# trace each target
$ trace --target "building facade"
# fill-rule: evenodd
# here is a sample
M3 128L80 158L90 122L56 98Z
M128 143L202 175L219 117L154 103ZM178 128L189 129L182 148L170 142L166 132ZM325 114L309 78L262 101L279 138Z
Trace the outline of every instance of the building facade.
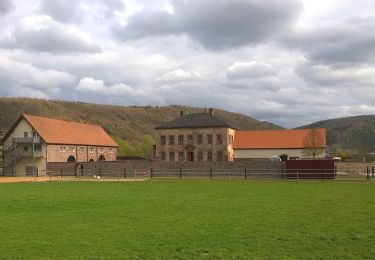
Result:
M297 130L272 130L250 131L237 131L234 143L234 156L235 160L262 159L269 159L275 157L280 157L285 159L316 158L322 158L325 156L326 140L326 129L299 129Z
M47 162L81 162L110 161L116 161L118 146L106 132L100 126L41 117L22 114L3 138L4 170L4 175L27 175L42 174L47 172Z
M156 127L157 133L157 137L156 144L154 148L153 160L166 161L233 161L233 147L235 128L222 120L213 115L213 108L210 111L205 113L185 114L181 112L179 117Z

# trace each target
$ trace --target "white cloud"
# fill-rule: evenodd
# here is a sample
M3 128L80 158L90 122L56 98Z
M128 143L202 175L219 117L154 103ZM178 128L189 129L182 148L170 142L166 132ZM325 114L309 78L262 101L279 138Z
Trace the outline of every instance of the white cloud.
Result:
M252 78L269 77L276 76L276 72L272 67L271 65L264 63L255 61L252 61L248 62L236 62L228 68L226 73L229 79L241 79Z
M131 88L131 87L127 85L122 83L109 86L106 86L103 80L96 80L92 78L84 78L82 79L81 79L76 88L76 90L83 92L87 92L86 91L95 93L100 94L112 96L110 95L117 95L124 96L131 95L144 96L147 94L140 90L135 90Z
M161 82L172 83L177 83L182 82L199 80L201 77L200 73L196 72L187 71L182 69L175 69L164 74L157 78L157 81Z

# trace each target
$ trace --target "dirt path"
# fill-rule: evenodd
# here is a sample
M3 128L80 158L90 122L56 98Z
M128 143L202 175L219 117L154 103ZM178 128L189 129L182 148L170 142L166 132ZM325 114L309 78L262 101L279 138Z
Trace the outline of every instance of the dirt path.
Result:
M29 177L25 176L19 177L1 177L0 175L0 184L3 183L7 183L28 182L46 182L50 181L55 182L88 182L86 181L93 182L141 182L146 180L148 179L119 179L115 178L111 179L102 179L86 178L64 177L62 178L58 177L54 177L51 179L47 176L39 177L33 178L35 177Z

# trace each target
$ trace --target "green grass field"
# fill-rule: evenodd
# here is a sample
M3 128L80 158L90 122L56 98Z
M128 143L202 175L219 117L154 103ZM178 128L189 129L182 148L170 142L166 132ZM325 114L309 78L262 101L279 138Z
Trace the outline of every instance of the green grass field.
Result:
M0 184L0 259L29 258L53 259L58 258L148 258L193 258L294 259L356 259L361 258L374 259L375 252L375 184L363 182L303 181L299 184L293 181L257 181L191 180L157 180L141 183L94 183L90 182L64 183L32 183Z

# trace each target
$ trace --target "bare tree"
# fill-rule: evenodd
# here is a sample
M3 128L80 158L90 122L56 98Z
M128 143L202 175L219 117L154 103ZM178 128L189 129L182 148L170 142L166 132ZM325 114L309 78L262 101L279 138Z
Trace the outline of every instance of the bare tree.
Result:
M320 130L318 129L309 129L308 133L303 142L304 148L304 154L305 156L314 158L319 155L323 153L324 143L323 137Z

